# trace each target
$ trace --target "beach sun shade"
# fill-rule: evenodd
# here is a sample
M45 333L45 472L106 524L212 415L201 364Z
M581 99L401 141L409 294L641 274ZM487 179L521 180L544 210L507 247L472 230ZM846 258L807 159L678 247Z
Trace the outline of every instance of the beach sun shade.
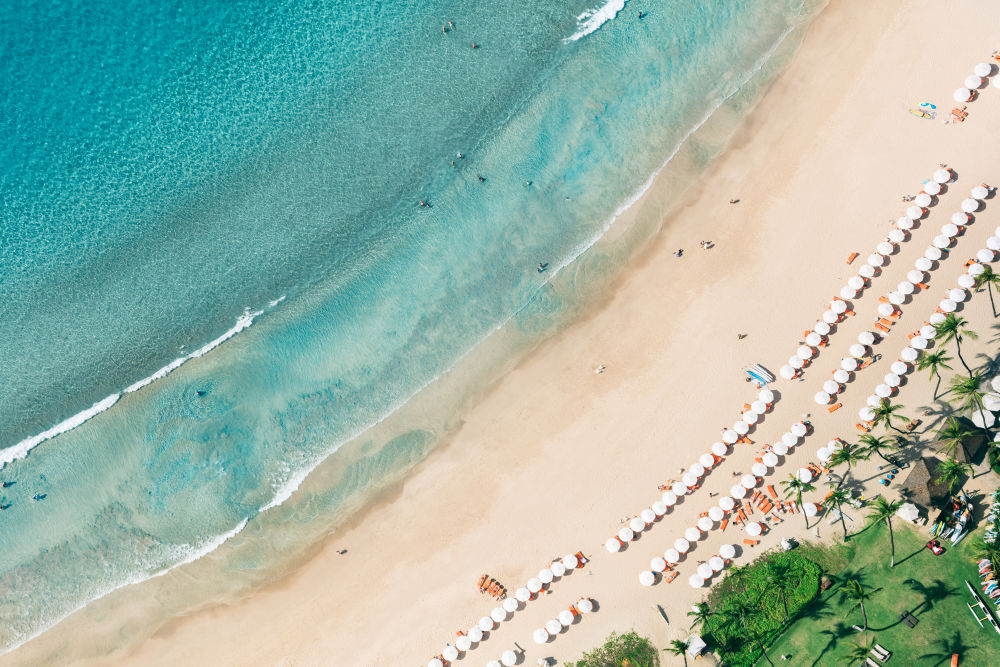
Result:
M1000 250L1000 237L996 236L992 236L987 239L986 243L986 247L992 251L996 251Z
M790 427L790 431L794 436L799 437L804 437L808 430L803 422L796 422Z
M726 430L723 434L723 441L729 444L734 444L738 439L738 435L735 431L731 430Z
M741 421L737 421L733 426L733 430L740 435L745 435L749 430L749 425L745 422Z
M905 212L907 217L913 220L919 219L924 216L925 210L918 206L913 205L907 208Z
M458 656L458 649L454 646L446 646L442 651L442 655L446 661L451 661L456 660ZM456 639L456 644L458 643Z
M689 578L689 585L693 588L699 588L704 586L705 579L696 574L692 574Z
M650 562L650 569L654 572L663 572L666 568L667 562L661 557L654 557Z
M469 629L470 630L466 633L470 640L474 643L480 642L483 638L483 632L481 628L477 625Z
M741 420L749 425L752 425L757 423L760 417L759 414L751 410L743 413Z
M986 270L982 264L974 263L968 267L967 272L972 276L976 277L982 274Z
M768 473L767 467L762 463L754 463L751 468L752 474L758 476L764 476Z
M443 664L441 660L437 658L434 658L428 662L428 667L443 667Z
M891 255L895 248L889 242L883 241L878 244L876 248L878 253L884 256Z
M722 510L727 511L731 511L735 506L735 502L733 498L729 496L723 496L719 502L719 506Z
M605 547L608 552L614 553L618 552L622 547L621 543L618 539L614 538L609 538L605 543ZM539 591L535 590L534 593Z
M914 225L913 220L906 216L898 218L896 225L899 229L908 231L912 229Z
M484 632L491 630L494 626L493 620L489 616L485 616L478 620L477 626Z
M571 554L566 554L561 560L562 564L567 570L571 570L577 568L579 565L579 559L575 555Z
M563 564L561 560L557 560L550 563L549 569L554 576L555 577L561 577L565 575L567 568ZM648 510L651 514L652 514L652 510Z
M951 180L951 173L949 169L942 168L935 171L933 175L933 180L938 183L942 184L946 183Z
M813 477L812 473L809 469L805 468L800 468L797 473L797 476L799 480L805 483L809 482Z
M834 439L827 442L826 448L832 452L837 451L843 448L842 444L838 439Z
M849 353L856 358L860 358L866 355L868 351L866 347L858 343L850 344ZM886 303L881 305L887 305Z
M680 553L686 553L690 549L690 545L689 541L683 538L677 538L674 543L674 549Z
M466 635L464 635L457 638L455 645L458 651L467 651L471 649L472 640Z
M950 299L956 302L961 302L965 301L968 295L966 291L962 289L957 288L953 288L947 293Z
M859 334L857 340L862 345L872 345L875 341L875 337L873 333L869 331L864 331Z
M533 636L533 640L538 644L543 644L547 642L550 635L549 635L548 631L543 628L539 628L534 631Z
M911 347L906 347L901 350L900 354L900 358L905 361L910 362L916 361L919 357L919 352L915 349Z
M897 286L897 292L903 295L908 295L913 294L915 290L915 286L913 283L906 281L901 281Z
M746 529L747 534L753 537L759 536L762 531L761 525L757 522L751 522L747 524Z
M698 528L703 531L710 531L713 527L713 520L709 517L699 517L697 524Z
M497 623L501 622L507 618L507 612L500 606L494 608L491 612L490 616L493 621Z
M744 475L741 479L741 484L744 488L748 489L752 488L756 486L757 482L756 478L752 475Z
M991 428L996 422L996 417L991 412L975 410L971 416L971 420L978 428Z
M581 598L576 604L577 609L582 613L589 613L593 611L593 605L592 601L588 598Z
M828 449L824 447L817 450L817 456L819 460L825 463L830 460L832 454Z
M544 584L551 583L554 577L554 574L550 568L544 568L539 571L537 578ZM624 541L622 532L620 530L619 537Z
M706 563L702 563L698 565L697 570L698 575L704 579L708 579L713 575L713 571L710 565Z
M975 278L967 273L963 273L965 274L960 275L957 282L960 287L969 289L975 287Z
M486 667L502 667L500 661L498 660L492 660L487 663L486 662Z
M933 266L932 260L926 257L919 257L914 263L915 268L919 271L923 272L932 270ZM913 282L923 282L923 278L926 276L921 276L922 280L918 281Z
M874 394L871 394L866 399L866 405L872 408L877 408L881 404L882 398Z
M803 504L803 510L807 516L811 517L815 516L818 512L818 508L815 503L808 502Z
M885 384L878 384L874 390L876 395L883 398L887 398L891 396L892 392L892 388Z
M941 185L931 180L926 182L921 186L924 192L930 195L935 195L939 194L941 190Z
M685 529L685 539L691 542L695 542L699 540L701 536L701 531L697 528L692 526Z
M795 356L789 359L789 365L796 369L800 369L804 367L805 361L801 357Z
M705 453L699 456L699 464L705 469L711 468L715 463L715 459L710 453Z
M641 585L646 586L652 586L655 582L656 578L654 573L648 570L645 570L639 573L639 581Z
M730 495L734 498L738 499L742 499L746 494L746 489L741 485L733 485L730 490Z
M808 334L805 339L806 345L813 347L818 347L822 341L822 337L817 333L813 331Z
M502 605L503 609L508 613L513 613L517 611L519 604L517 600L513 598L507 598L503 600Z
M771 403L774 399L774 394L772 390L764 388L759 391L758 396L758 400L762 401L766 403Z
M786 432L786 433L782 435L782 443L789 447L793 447L797 444L798 440L797 436L790 432Z
M939 303L939 307L943 312L948 313L954 312L957 308L957 304L953 300L949 299L944 299ZM912 346L920 348L917 344ZM910 344L913 344L912 340Z
M987 248L979 250L976 255L977 259L981 262L985 263L992 262L995 258L995 252Z
M846 371L842 369L836 369L833 374L833 378L836 383L842 384L847 383L850 379L850 374Z
M895 243L901 243L905 241L906 237L905 232L900 229L894 229L889 232L888 237L890 242Z
M841 364L841 368L846 371L853 371L857 369L858 363L856 359L849 357L842 359Z
M824 405L830 403L831 397L829 393L823 392L817 392L814 396L814 400L817 404Z
M884 376L884 383L890 387L898 387L901 381L900 377L894 373L889 373Z
M814 349L806 345L802 345L798 347L796 352L797 356L805 360L810 359L814 355L815 351Z
M536 578L530 578L526 585L528 589L531 593L537 593L543 588L543 583L540 579ZM620 548L620 543L623 540L611 538L617 543ZM615 549L616 552L619 549Z
M864 286L864 279L859 276L851 276L848 280L848 286L856 290L861 290ZM816 333L820 333L822 336L829 332L829 328L827 325L825 333L819 331L815 329Z
M682 481L686 486L691 487L698 485L698 477L690 472L686 472L682 477Z
M827 310L822 314L821 319L826 323L831 324L835 324L839 318L838 314L831 310Z
M983 82L981 78L977 76L973 75L969 75L964 79L965 88L972 90L979 88Z
M708 564L713 572L719 572L724 568L725 564L722 558L718 556L713 556L709 559Z
M633 517L629 523L629 527L634 533L638 534L645 528L646 524L640 517ZM545 581L545 578L540 574L539 578ZM550 577L552 572L549 572Z
M973 71L976 76L981 77L986 77L990 75L992 71L992 66L984 62L980 62L975 66Z
M884 256L877 254L871 254L866 260L868 264L874 267L880 267L884 262Z
M924 282L925 276L923 272L914 268L907 273L907 280L914 284Z
M778 442L772 446L772 451L778 456L783 456L787 454L789 447L782 442Z
M673 506L677 501L677 495L669 490L664 492L661 498L662 502L668 507Z
M924 253L924 257L930 260L940 260L943 254L941 249L934 246L929 246Z
M664 558L668 563L673 564L679 562L680 558L680 554L677 549L669 548L664 553Z
M712 444L712 453L718 456L726 456L728 452L728 447L725 443L717 442Z
M654 513L656 517L661 517L666 514L667 510L667 505L660 500L653 502L651 508Z
M970 193L972 198L976 199L981 200L985 199L989 193L986 187L982 185L977 185L972 188Z
M765 466L771 467L775 467L778 463L778 459L777 455L772 452L768 452L763 455L762 460Z
M558 615L558 619L565 627L569 627L573 622L574 617L572 612L567 609L563 609Z
M626 542L630 541L634 538L635 534L633 530L629 527L623 527L618 531L617 536L622 542Z
M829 334L831 330L830 324L821 321L814 324L813 331L821 336L825 336ZM861 280L860 278L857 279Z
M961 103L968 102L972 96L972 92L967 88L959 88L954 92L953 96L954 100Z
M832 395L838 393L840 390L840 385L836 382L832 380L826 380L823 384L823 390L824 392Z
M950 220L952 224L959 226L967 224L969 220L969 215L964 212L956 212L951 215Z
M735 557L735 547L731 544L724 544L719 548L719 553L722 558L730 559Z
M708 510L710 521L721 521L724 517L724 512L720 507L714 506Z
M942 249L946 249L951 243L951 239L944 235L938 235L933 239L932 244L936 247Z
M894 305L902 305L905 301L905 295L897 291L893 291L889 293L888 298L889 302Z
M839 291L839 296L844 299L854 299L857 295L857 290L852 288L849 286L845 286Z
M681 496L686 495L688 491L687 486L680 481L673 483L671 490L677 497Z
M890 365L890 370L897 375L903 375L909 372L909 366L901 361L895 361Z
M976 199L968 198L962 201L961 207L964 212L969 213L973 213L977 211L979 207L979 203Z
M549 633L554 635L559 633L562 629L562 624L556 619L551 619L545 624L545 628Z
M511 667L516 664L517 660L517 656L514 651L508 650L501 655L500 661L504 667Z
M918 207L928 207L932 202L931 196L925 193L921 193L915 197L914 202Z
M891 316L895 312L895 308L891 304L885 303L880 303L877 309L878 312L881 316L886 317ZM850 354L854 354L853 350ZM854 356L860 356L859 354Z
M959 231L958 226L953 223L948 222L941 227L941 234L950 238L956 236Z

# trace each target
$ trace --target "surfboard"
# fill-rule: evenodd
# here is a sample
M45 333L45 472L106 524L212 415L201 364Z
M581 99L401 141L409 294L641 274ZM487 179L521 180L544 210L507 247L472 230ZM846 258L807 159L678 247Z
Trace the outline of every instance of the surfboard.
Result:
M918 107L925 109L936 110L936 105L926 102L922 102L918 104Z
M909 109L908 112L913 115L917 117L931 120L932 116L926 112L915 109Z

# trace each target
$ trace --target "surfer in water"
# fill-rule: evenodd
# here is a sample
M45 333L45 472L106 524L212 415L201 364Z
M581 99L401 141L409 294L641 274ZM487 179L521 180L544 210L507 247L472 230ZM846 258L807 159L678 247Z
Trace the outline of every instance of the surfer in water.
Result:
M540 262L537 267L537 271L539 274L543 273L547 270L548 264L549 263L542 263Z

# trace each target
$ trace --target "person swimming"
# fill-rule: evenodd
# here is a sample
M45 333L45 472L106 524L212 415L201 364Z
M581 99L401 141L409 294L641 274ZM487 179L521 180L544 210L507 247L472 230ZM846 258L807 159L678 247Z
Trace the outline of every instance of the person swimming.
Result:
M486 180L485 176L479 175L478 174L478 178L480 182L485 182Z
M47 497L47 494L36 494L31 498L36 501L44 499Z
M547 270L548 264L549 263L542 263L540 262L537 267L537 271L539 274L543 273Z

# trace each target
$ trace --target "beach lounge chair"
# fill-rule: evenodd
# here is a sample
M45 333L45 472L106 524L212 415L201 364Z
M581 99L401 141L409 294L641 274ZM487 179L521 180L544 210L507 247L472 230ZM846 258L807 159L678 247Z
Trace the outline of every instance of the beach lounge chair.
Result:
M751 539L747 538L744 538L743 542L745 545L752 546L750 547L755 546L758 542L758 540Z
M478 585L481 592L485 590L488 577L488 575L487 574L483 574L480 579Z
M850 264L857 258L858 254L857 252L852 252L849 256L846 262L848 264Z
M891 652L886 649L876 642L873 646L873 650L878 653L877 657L884 662L888 661L891 656Z
M721 531L725 531L726 527L727 527L729 520L728 518L722 520L721 525Z
M774 485L769 485L766 487L768 492L771 496L773 498L777 498L777 495L773 486Z
M582 552L583 551L579 551L574 554L577 558L580 566L589 562L589 559L584 556Z
M879 663L878 663L874 661L869 658L866 658L866 667L880 667Z
M888 298L884 296L881 296L877 298L880 303L889 303L889 299Z
M842 404L838 402L828 407L828 412L831 413L837 410L841 407L842 407Z
M668 583L672 582L678 575L678 571L670 571L664 578L664 580Z

